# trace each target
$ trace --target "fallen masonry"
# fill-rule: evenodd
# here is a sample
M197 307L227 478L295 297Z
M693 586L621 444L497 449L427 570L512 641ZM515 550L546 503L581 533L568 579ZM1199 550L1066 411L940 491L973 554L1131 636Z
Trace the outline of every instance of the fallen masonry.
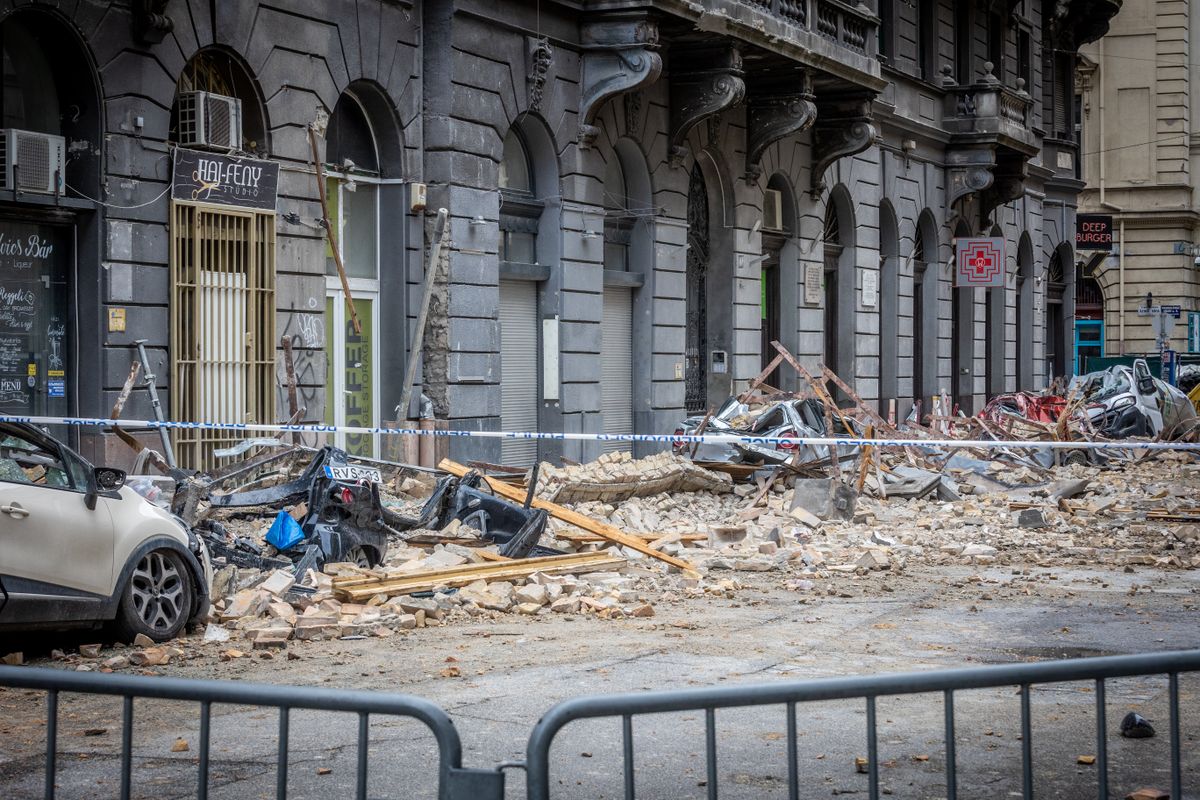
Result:
M1200 465L1184 454L1165 453L1104 465L1073 464L1044 471L1002 461L950 463L937 473L938 487L906 497L874 496L869 488L853 496L851 507L813 501L839 483L793 475L738 484L721 475L707 488L563 503L535 499L550 515L539 545L559 554L509 560L467 523L393 537L382 563L374 567L332 562L322 567L275 566L270 546L262 545L267 569L217 558L213 608L199 643L218 649L221 659L264 657L320 639L428 635L425 630L459 623L586 615L609 620L654 618L657 608L691 598L739 596L748 581L772 581L796 594L797 602L818 603L824 595L844 596L856 584L876 582L886 591L886 579L914 565L1006 566L1018 577L1033 567L1106 566L1116 570L1200 568ZM164 646L145 640L114 655L90 644L66 658L83 670L155 669L187 656L197 638ZM422 505L435 483L399 473L381 488L381 500L403 514ZM670 465L681 456L662 454L645 459L610 458L626 476L644 468L652 474L685 474ZM490 479L491 489L522 496L524 490ZM545 485L560 498L566 482L556 477ZM244 535L260 541L264 531L244 530Z

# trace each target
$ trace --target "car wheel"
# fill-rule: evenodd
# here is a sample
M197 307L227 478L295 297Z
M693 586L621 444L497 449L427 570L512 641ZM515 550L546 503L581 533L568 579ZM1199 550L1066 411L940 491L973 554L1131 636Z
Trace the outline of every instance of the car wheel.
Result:
M369 552L363 546L355 546L345 551L342 557L341 561L354 564L361 568L369 568L371 565L371 560Z
M137 563L123 591L115 622L117 637L125 641L132 641L139 633L159 642L168 640L181 633L190 615L194 592L191 576L185 563L178 554L168 550L154 550L142 556Z

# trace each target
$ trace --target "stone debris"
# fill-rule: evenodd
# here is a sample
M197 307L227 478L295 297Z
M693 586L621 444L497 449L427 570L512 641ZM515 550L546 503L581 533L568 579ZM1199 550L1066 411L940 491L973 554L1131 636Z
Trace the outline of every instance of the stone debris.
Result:
M868 582L887 592L886 579L914 565L1007 566L1018 576L1032 567L1108 566L1115 571L1139 568L1200 569L1200 468L1188 455L1169 453L1112 466L1072 465L1037 471L999 462L945 467L930 488L905 497L872 497L865 493L841 503L833 490L849 484L784 475L772 483L731 485L726 474L710 481L694 477L702 468L666 454L637 459L614 453L592 465L556 469L543 464L538 485L546 497L585 497L565 504L569 510L643 539L655 549L695 564L696 572L681 571L633 549L584 534L561 519L551 519L539 544L562 553L590 553L612 560L606 571L556 575L527 570L519 578L463 579L452 585L422 583L422 575L504 566L496 546L481 539L465 524L391 543L384 564L370 570L350 564L325 564L322 570L252 569L217 560L212 607L203 633L165 645L140 636L131 647L104 659L99 645L84 645L64 659L86 669L154 668L205 653L226 660L269 657L316 640L417 635L454 623L521 620L530 626L577 615L607 620L654 621L666 606L696 597L737 598L747 582L773 582L799 595L798 602L859 595ZM339 600L335 587L348 579L367 586L393 581L426 587L409 595L365 590ZM646 487L661 479L703 488L650 492L624 477L640 474ZM599 483L607 474L618 488L610 494L571 491ZM419 505L421 486L412 485L404 500ZM20 654L9 654L5 663L21 663Z
M730 492L733 488L730 476L705 469L678 455L664 452L640 459L633 459L629 451L605 453L591 463L558 468L544 463L539 469L537 495L543 499L563 504L591 501L614 502L670 492Z

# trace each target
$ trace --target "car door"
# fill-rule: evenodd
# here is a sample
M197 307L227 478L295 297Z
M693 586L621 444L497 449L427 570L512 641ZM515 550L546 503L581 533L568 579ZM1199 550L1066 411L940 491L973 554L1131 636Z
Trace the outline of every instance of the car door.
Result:
M112 591L114 535L111 513L105 498L99 498L94 508L88 509L85 499L91 467L50 438L16 426L0 426L0 576L7 598L0 612L0 622L19 624L93 618Z
M1148 366L1147 362L1142 359L1136 359L1133 368L1135 383L1134 389L1138 404L1149 420L1151 428L1150 435L1156 435L1163 431L1164 423L1162 408L1163 399L1160 393L1160 389Z

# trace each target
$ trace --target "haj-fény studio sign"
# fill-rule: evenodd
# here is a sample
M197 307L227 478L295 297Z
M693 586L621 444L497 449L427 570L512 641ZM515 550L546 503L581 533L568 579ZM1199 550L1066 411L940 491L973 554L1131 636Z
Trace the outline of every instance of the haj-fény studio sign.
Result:
M276 210L278 188L279 164L271 161L176 148L174 155L172 198L177 201L201 203L272 212Z

